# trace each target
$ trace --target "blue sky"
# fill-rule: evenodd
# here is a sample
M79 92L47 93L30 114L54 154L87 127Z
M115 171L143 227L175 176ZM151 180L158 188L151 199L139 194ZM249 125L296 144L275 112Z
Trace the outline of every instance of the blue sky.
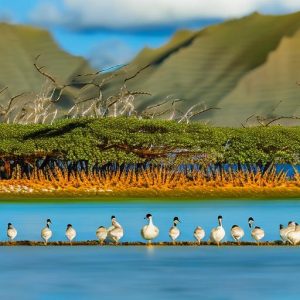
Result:
M144 47L158 47L165 43L178 28L196 29L228 19L241 17L256 11L267 14L280 14L294 12L300 10L300 0L0 0L0 19L13 23L34 25L45 28L50 31L55 39L63 49L73 54L83 56L89 59L94 66L100 68L128 62L133 57Z

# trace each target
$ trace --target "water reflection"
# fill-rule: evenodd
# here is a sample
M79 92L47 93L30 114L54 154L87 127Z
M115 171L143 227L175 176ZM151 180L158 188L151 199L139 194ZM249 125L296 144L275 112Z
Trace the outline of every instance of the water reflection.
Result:
M300 275L300 252L298 248L292 248L272 247L268 248L238 247L130 247L96 247L0 247L0 294L2 299L138 299L234 299L297 299L300 291L299 281ZM14 289L12 282L17 284Z

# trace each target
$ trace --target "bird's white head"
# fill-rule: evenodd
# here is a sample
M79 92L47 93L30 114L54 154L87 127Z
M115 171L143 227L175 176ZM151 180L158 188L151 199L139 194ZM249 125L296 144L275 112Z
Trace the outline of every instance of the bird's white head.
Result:
M294 228L296 225L297 224L293 221L289 221L288 223L288 227Z
M250 228L252 228L254 221L255 220L251 217L249 217L248 220L248 224Z
M175 226L180 222L181 222L178 217L174 217L173 222L174 226Z
M49 229L50 224L52 224L51 220L49 219L47 219L46 225Z
M222 221L223 217L220 215L219 214L218 219L219 226L222 226Z
M145 218L146 219L151 220L152 219L152 215L148 213Z

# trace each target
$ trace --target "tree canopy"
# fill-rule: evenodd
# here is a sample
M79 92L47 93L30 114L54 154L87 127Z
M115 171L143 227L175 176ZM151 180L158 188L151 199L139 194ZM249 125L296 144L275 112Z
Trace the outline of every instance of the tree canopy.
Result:
M20 157L35 158L50 156L56 158L73 161L86 160L92 163L99 163L103 164L108 162L127 163L137 163L149 161L155 162L186 163L194 162L199 163L265 163L269 162L298 164L300 160L300 127L283 127L279 126L240 128L228 128L214 127L197 123L183 124L172 121L119 117L121 118L104 118L98 119L92 118L66 119L57 121L51 125L47 124L30 124L26 125L14 124L0 124L0 159L12 159Z

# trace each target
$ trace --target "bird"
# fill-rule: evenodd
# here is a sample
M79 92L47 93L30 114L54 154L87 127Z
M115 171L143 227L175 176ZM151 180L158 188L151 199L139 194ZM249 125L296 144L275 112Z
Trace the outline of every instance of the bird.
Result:
M299 244L300 240L300 225L297 223L295 223L295 229L291 231L287 234L287 239L292 245L296 245Z
M198 226L197 226L194 231L194 236L200 246L201 243L201 241L205 236L205 231L202 227Z
M221 215L219 215L218 218L218 223L219 225L211 230L210 238L210 242L211 241L215 243L219 246L221 241L222 241L225 236L225 231L222 225L222 219L223 219Z
M66 232L65 234L70 243L70 245L72 245L72 241L76 236L77 232L76 234L76 231L71 224L68 224L67 227Z
M10 223L8 223L7 234L8 239L9 237L10 242L12 242L15 238L17 235L17 231L15 227Z
M48 241L52 236L52 232L50 228L50 224L52 224L51 220L49 219L47 219L46 225L47 226L43 228L41 232L41 236L44 241L44 243L46 246Z
M265 232L264 231L261 227L255 226L251 232L251 235L252 237L257 243L259 246L259 241L265 236ZM250 230L252 228L254 223L254 219L251 217L249 217L248 222Z
M152 215L148 213L145 218L146 219L148 220L148 225L145 225L141 230L141 234L144 239L148 241L149 244L151 244L152 240L156 238L159 234L159 229L153 223L153 217Z
M104 226L100 226L100 228L99 226L96 232L96 235L101 245L102 245L107 237L108 232L106 228Z
M169 232L169 236L171 239L174 245L176 240L179 237L180 233L180 231L178 227L177 226L178 223L180 223L180 221L178 217L174 217L173 220L173 225L170 229Z
M284 227L281 223L279 227L280 231L279 230L280 236L284 244L286 244L288 241L287 236L289 232L294 231L296 226L295 222L291 221L289 222L287 227Z
M124 231L121 225L117 221L115 216L111 216L112 226L108 228L108 230L107 235L109 239L113 241L117 244L122 237L123 237L124 233Z
M244 231L241 227L237 225L233 225L231 228L231 235L234 240L240 245L240 240L244 235Z

